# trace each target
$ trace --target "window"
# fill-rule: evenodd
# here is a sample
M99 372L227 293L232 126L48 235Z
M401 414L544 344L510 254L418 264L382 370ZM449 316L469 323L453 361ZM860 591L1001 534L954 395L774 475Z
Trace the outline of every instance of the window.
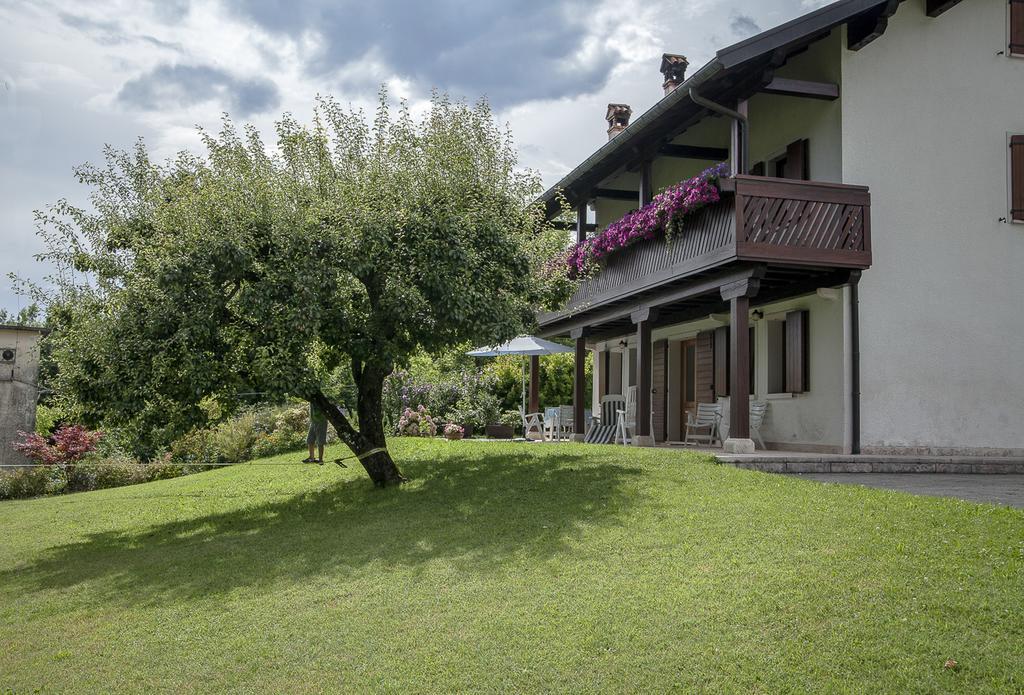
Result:
M1010 212L1009 219L1014 222L1024 223L1024 135L1010 135L1009 140L1009 192Z
M1010 0L1009 5L1009 40L1008 51L1010 55L1024 57L1024 0Z
M809 139L801 139L793 142L788 145L785 153L767 162L758 162L752 170L752 174L765 176L766 168L769 175L779 178L785 178L799 180L809 180Z

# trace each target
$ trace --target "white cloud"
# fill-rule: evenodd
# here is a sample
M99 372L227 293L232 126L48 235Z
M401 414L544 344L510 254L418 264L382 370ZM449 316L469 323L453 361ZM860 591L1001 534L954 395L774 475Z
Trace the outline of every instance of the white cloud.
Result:
M276 106L247 118L272 140L272 124L283 110L308 119L316 93L334 95L339 101L372 110L379 84L385 83L393 97L410 99L414 112L421 112L431 87L448 83L472 100L484 91L495 97L499 117L511 125L524 164L541 171L548 186L556 181L605 142L604 106L611 101L631 103L636 117L661 97L660 53L685 53L695 71L718 48L735 40L729 21L740 14L765 29L822 3L811 0L767 0L754 6L735 0L595 0L519 0L514 4L447 3L448 20L400 0L384 0L358 6L360 35L338 33L340 4L324 0L255 4L233 0L215 2L110 0L100 6L61 0L0 4L0 222L5 251L0 256L0 275L13 271L38 279L46 270L30 258L38 248L31 211L64 196L82 202L86 192L72 179L72 166L99 158L104 142L125 148L142 135L158 158L169 157L182 148L199 148L195 127L217 128L223 108L239 103L233 87L262 79L276 88ZM160 70L162 66L198 66L221 80L202 100L192 92L152 92L161 98L134 104L117 98L126 84ZM0 281L0 307L17 308L19 300Z

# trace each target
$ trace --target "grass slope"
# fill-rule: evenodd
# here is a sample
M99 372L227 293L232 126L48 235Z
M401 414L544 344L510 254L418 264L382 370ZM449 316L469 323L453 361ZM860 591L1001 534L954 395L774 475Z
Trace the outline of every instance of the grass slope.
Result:
M238 467L132 487L0 505L0 688L16 692L215 691L256 692L499 690L805 692L810 691L1019 692L1024 685L1024 513L1011 509L812 482L715 466L693 453L608 447L397 440L392 448L412 482L398 490L375 491L358 468ZM961 664L956 672L942 668L947 657Z

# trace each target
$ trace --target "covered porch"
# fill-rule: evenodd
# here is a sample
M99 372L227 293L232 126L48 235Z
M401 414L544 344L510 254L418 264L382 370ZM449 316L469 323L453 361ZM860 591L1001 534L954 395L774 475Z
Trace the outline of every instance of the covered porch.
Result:
M637 395L634 444L647 445L680 440L686 419L700 403L721 403L725 410L726 452L753 452L748 420L752 396L770 396L776 409L797 412L796 399L802 399L800 407L823 410L819 400L839 423L824 425L833 432L825 443L797 432L773 443L829 453L852 453L858 449L857 387L859 372L856 296L860 271L871 264L869 197L866 187L751 176L738 176L720 181L722 200L687 219L685 232L669 243L663 237L636 244L613 255L598 274L583 281L564 309L538 317L541 335L574 338L577 380L574 401L577 438L585 432L584 408L599 412L600 398L635 386ZM594 387L587 393L583 382L584 360L594 359ZM812 343L809 321L829 337ZM813 396L810 387L813 363L817 377Z

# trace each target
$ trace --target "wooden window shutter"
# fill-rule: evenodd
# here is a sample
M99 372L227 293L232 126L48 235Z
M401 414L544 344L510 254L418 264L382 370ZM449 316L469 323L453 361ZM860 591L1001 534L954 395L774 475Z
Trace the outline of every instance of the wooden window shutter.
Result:
M809 372L809 351L808 310L787 312L785 322L785 376L786 392L793 393L799 393L809 390L808 378Z
M715 329L714 336L714 391L716 396L724 397L729 395L729 326L723 326Z
M755 347L755 330L754 326L750 326L749 331L749 392L752 396L755 392L755 356L756 352Z
M1010 0L1010 26L1009 53L1013 55L1024 55L1024 0Z
M805 180L809 180L809 169L808 162L809 148L807 139L801 139L789 144L787 150L784 171L784 178L790 179Z
M653 341L652 370L652 434L657 442L664 442L667 437L668 354L668 340Z
M1010 137L1010 177L1011 219L1016 222L1024 222L1024 135L1015 135Z
M715 403L714 374L714 341L715 335L713 331L704 331L697 335L696 342L695 359L696 363L695 368L696 372L695 379L695 395L698 403Z

